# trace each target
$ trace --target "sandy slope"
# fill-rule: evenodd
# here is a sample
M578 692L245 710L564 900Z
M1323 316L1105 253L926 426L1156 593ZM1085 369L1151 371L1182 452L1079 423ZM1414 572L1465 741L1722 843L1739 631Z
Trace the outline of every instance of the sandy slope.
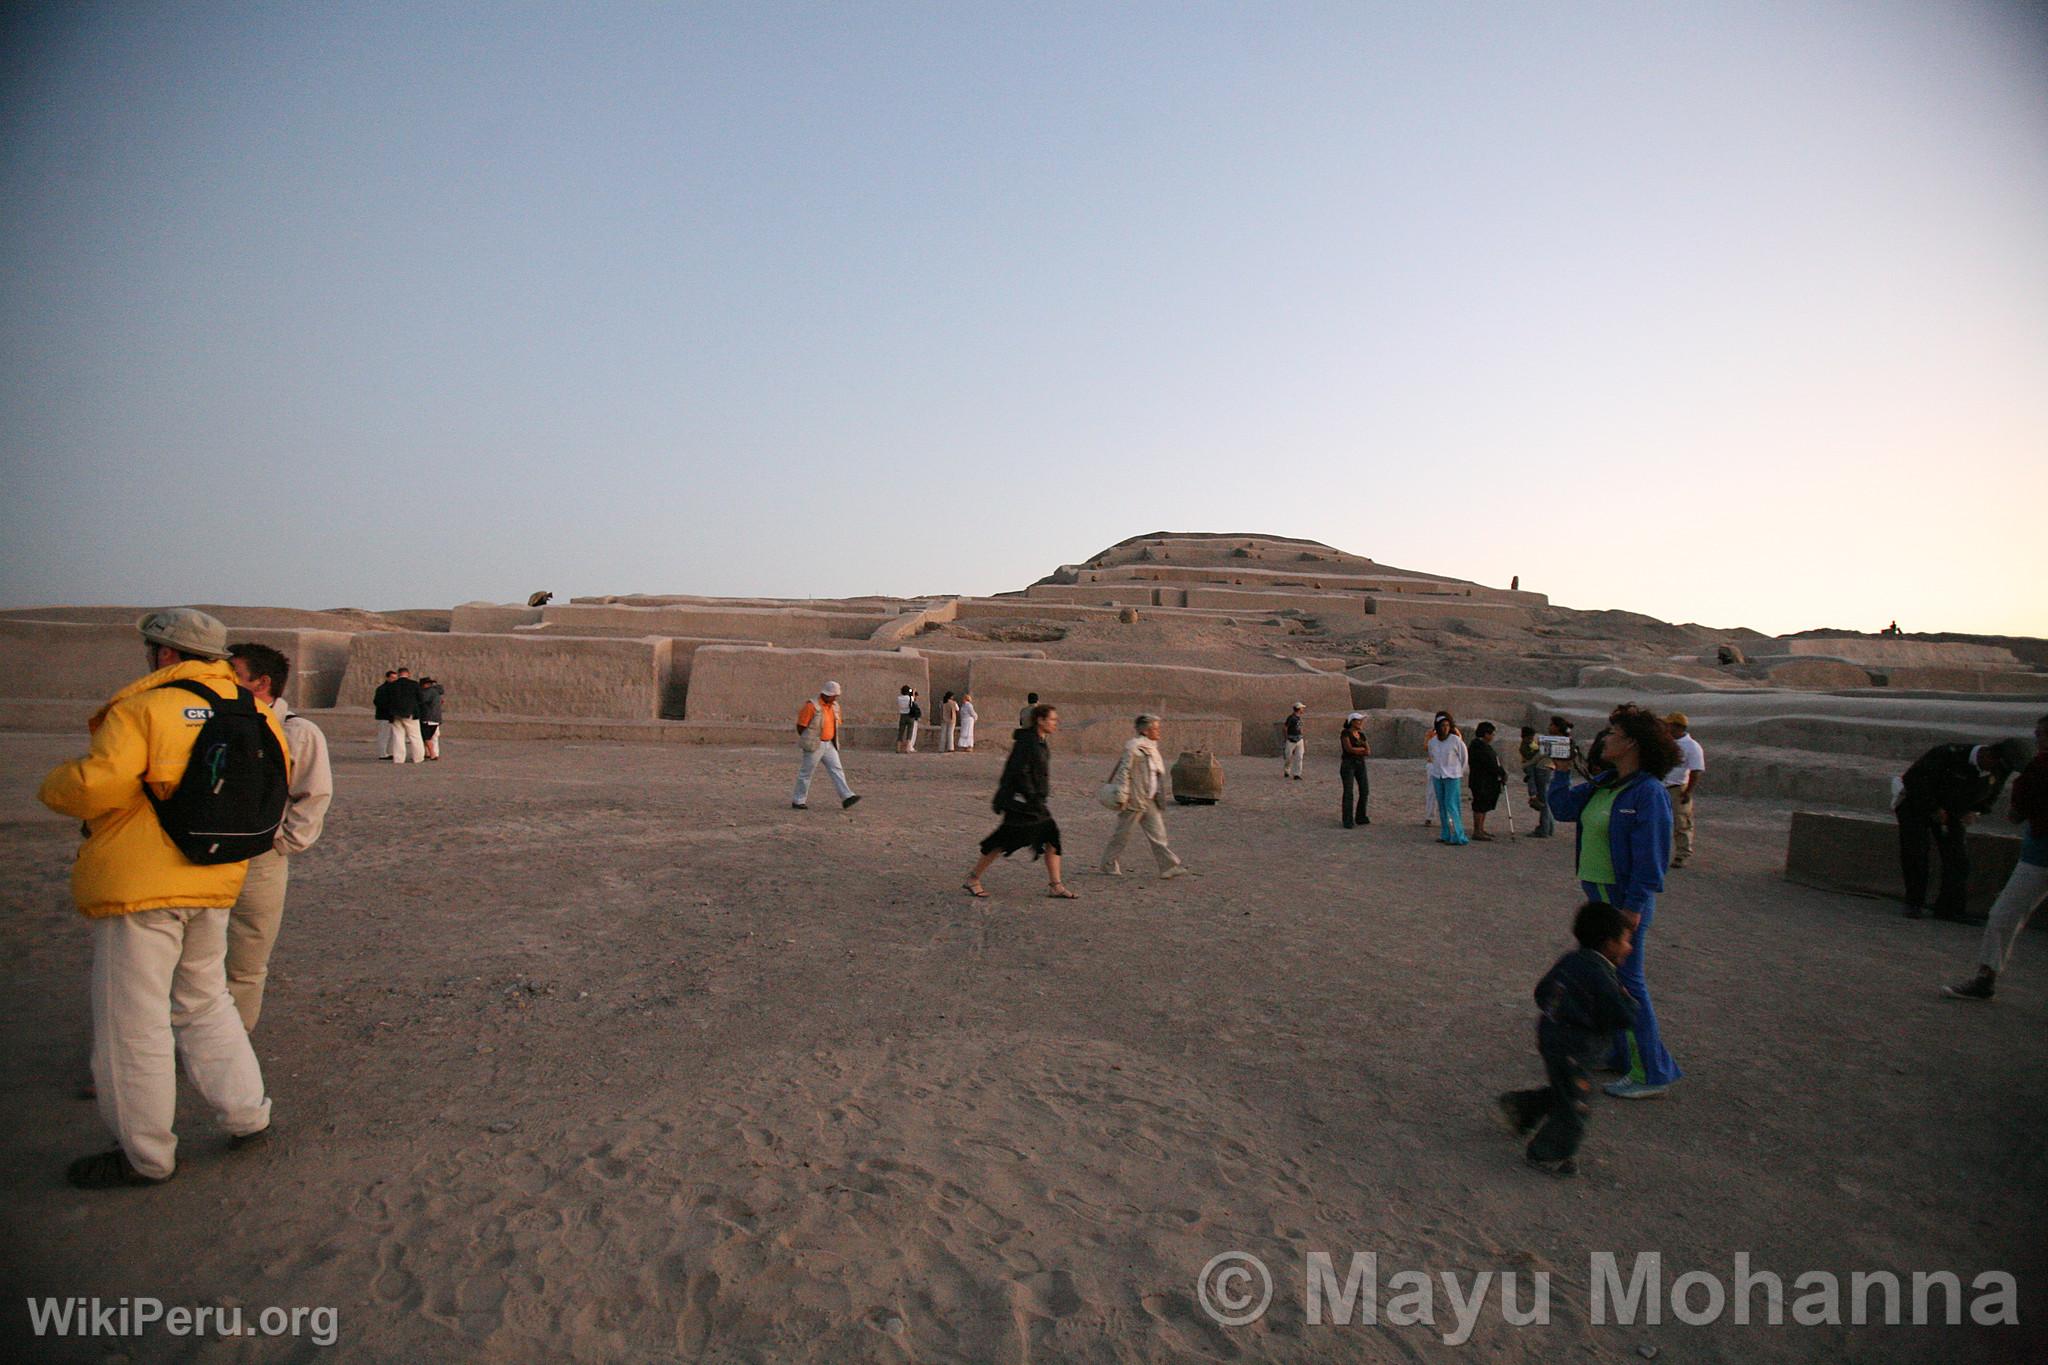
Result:
M63 893L74 830L33 805L33 783L70 741L3 735L6 990L0 1344L12 1358L278 1360L320 1355L304 1342L22 1342L25 1294L152 1294L171 1302L337 1306L345 1360L1635 1360L1638 1345L1682 1361L2015 1360L2042 1337L1963 1330L1588 1324L1588 1252L1662 1250L1669 1268L1731 1274L1738 1249L1770 1269L2012 1269L2032 1320L2048 1310L2037 1218L2048 1189L2047 946L2035 935L1994 1009L1944 1005L1933 989L1964 966L1974 935L1779 881L1785 809L1757 802L1704 803L1702 858L1664 902L1651 977L1688 1081L1661 1104L1602 1104L1577 1183L1530 1175L1489 1111L1493 1092L1534 1078L1528 989L1556 951L1573 902L1566 842L1439 848L1419 825L1419 770L1382 762L1372 828L1337 828L1333 772L1282 784L1274 761L1232 760L1227 803L1168 816L1198 881L1073 877L1081 902L1047 902L1038 867L998 865L981 904L955 890L987 815L997 756L849 754L861 808L789 812L790 752L451 742L446 763L405 771L343 753L329 838L298 867L259 1044L283 1139L233 1157L187 1096L185 1166L159 1191L78 1196L59 1183L64 1160L103 1143L92 1107L69 1098L85 1046L86 937ZM1517 1331L1490 1306L1458 1352L1427 1328L1305 1323L1302 1257L1377 1250L1384 1270L1554 1272L1552 1325ZM1263 1257L1277 1280L1273 1308L1256 1326L1218 1328L1196 1307L1196 1272L1231 1248ZM1111 820L1085 797L1103 763L1055 757L1056 805L1083 868Z

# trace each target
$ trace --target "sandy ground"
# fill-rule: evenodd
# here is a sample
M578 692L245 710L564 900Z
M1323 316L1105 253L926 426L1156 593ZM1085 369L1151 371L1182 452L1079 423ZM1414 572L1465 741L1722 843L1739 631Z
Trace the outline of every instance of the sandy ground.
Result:
M299 862L258 1043L281 1137L234 1155L188 1091L179 1178L158 1190L79 1194L61 1184L63 1163L106 1142L92 1105L72 1098L87 1045L87 936L64 891L75 829L33 803L33 785L73 740L2 735L6 965L0 1348L8 1359L269 1361L320 1357L308 1339L28 1341L27 1296L153 1296L169 1304L335 1308L344 1360L1641 1360L1741 1362L2042 1359L2048 1174L2048 942L2034 934L1994 1007L1945 1004L1935 989L1967 968L1976 932L1780 881L1785 806L1703 800L1701 857L1662 902L1649 967L1669 1040L1690 1077L1660 1103L1600 1103L1578 1181L1531 1174L1490 1108L1497 1090L1535 1083L1530 986L1560 948L1575 899L1566 840L1439 848L1420 824L1420 767L1380 762L1371 828L1338 828L1333 770L1282 783L1276 760L1231 760L1224 805L1169 810L1176 846L1205 876L1177 883L1086 876L1112 819L1088 797L1107 759L1053 761L1080 902L1046 901L1041 869L1016 859L991 871L987 903L956 890L988 815L999 756L849 754L860 808L787 809L795 752L460 741L441 765L395 770L346 745L326 839ZM1790 1280L1806 1270L2008 1270L2020 1279L2020 1329L1795 1326L1590 1323L1590 1252L1733 1278L1737 1251ZM1384 1310L1397 1272L1519 1271L1526 1306L1537 1270L1552 1274L1550 1325L1509 1326L1493 1289L1465 1346L1441 1286L1432 1327L1306 1322L1306 1255L1377 1252ZM1231 1249L1261 1257L1276 1291L1261 1321L1224 1329L1198 1307L1197 1273Z

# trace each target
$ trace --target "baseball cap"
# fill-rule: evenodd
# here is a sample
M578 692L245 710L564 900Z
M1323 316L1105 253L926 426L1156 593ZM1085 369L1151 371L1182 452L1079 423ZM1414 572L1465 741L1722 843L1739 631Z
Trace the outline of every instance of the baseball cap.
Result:
M150 612L139 620L138 629L146 642L171 648L187 654L221 661L228 657L226 627L218 620L196 609L179 607Z

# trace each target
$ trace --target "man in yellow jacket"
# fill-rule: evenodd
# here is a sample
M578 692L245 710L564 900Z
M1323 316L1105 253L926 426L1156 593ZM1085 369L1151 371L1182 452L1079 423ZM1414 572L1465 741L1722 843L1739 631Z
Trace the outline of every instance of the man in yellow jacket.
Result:
M197 865L186 858L160 826L144 784L162 798L175 791L209 711L194 692L162 685L185 678L229 698L237 687L222 623L203 613L182 607L149 614L139 624L151 672L119 692L90 720L91 753L59 766L44 780L39 797L49 808L88 824L71 878L74 900L93 928L94 956L90 989L94 1031L92 1064L100 1113L121 1146L71 1163L67 1178L82 1189L162 1183L175 1171L176 1056L182 1052L190 1079L238 1148L268 1133L271 1115L260 1069L228 989L224 969L228 915L242 888L247 863ZM288 760L290 751L274 714L260 707Z

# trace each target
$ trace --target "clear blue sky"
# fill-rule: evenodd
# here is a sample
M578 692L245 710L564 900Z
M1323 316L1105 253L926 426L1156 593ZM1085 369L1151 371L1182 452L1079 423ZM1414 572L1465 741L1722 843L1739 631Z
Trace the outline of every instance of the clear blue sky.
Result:
M0 603L234 601L385 608L601 592L827 595L1002 590L1147 529L1252 529L1316 538L1396 564L1550 592L1560 603L1783 631L1819 625L2048 632L2048 29L2037 6L1969 4L596 4L69 5L10 9L0 63Z

